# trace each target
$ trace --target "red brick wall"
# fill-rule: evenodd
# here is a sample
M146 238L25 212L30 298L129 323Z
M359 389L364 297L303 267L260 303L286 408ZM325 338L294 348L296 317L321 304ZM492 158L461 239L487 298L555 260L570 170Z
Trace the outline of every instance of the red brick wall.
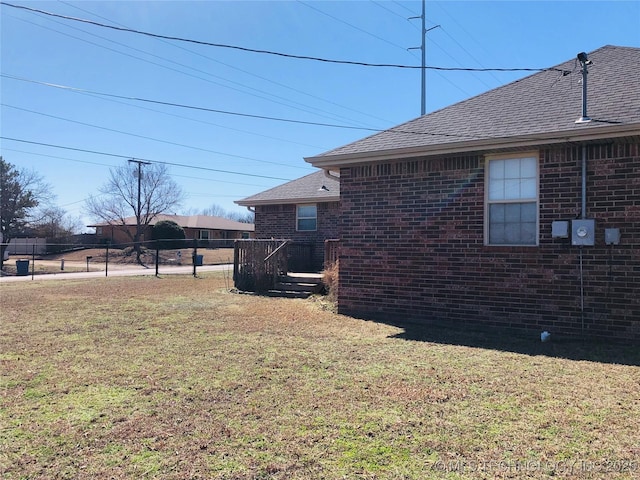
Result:
M367 318L427 323L434 322L456 325L476 324L580 335L595 337L615 337L640 341L640 144L589 146L588 153L587 217L596 219L596 247L582 247L584 310L581 310L580 249L570 245L570 239L551 238L551 221L575 219L581 212L581 147L556 147L540 150L540 220L539 245L535 247L484 246L484 157L480 155L442 159L415 159L341 169L341 215L339 225L341 242L339 312ZM612 247L604 245L604 227L618 227L622 233L620 245Z
M310 232L296 232L296 205L291 204L255 206L255 238L260 239L274 238L279 239L289 239L303 243L313 244L314 268L318 269L322 267L324 259L324 239L338 238L337 229L339 213L339 202L325 202L317 204L317 230Z

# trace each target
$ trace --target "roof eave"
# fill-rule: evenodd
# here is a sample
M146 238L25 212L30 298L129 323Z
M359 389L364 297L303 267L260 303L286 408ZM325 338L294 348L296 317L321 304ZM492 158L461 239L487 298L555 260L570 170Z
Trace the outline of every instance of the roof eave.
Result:
M282 199L250 200L243 200L235 201L236 204L247 207L250 207L262 205L271 205L294 204L328 203L340 201L340 195L335 196L326 196L321 198L315 197Z
M307 162L318 168L331 169L363 163L372 163L423 156L438 156L491 150L514 149L526 147L564 143L573 143L640 135L640 122L630 124L618 125L553 132L540 134L523 135L515 137L494 138L433 145L419 147L403 148L338 155L310 157L304 158Z

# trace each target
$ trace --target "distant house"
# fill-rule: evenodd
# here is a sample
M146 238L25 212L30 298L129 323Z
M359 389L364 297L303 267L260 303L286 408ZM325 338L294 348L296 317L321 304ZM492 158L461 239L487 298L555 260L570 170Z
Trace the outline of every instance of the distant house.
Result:
M340 175L340 210L337 235L340 239L338 312L365 318L457 326L492 326L584 336L640 341L640 115L639 48L605 46L589 54L498 88L369 137L306 160L315 166ZM581 101L585 85L587 104Z
M143 232L142 241L152 239L151 229L157 222L165 220L173 221L183 228L187 239L210 240L230 240L253 237L254 225L219 217L204 215L195 215L189 216L160 214L155 217L148 228ZM135 235L136 225L136 218L132 216L125 219L125 225L113 223L100 223L88 226L96 229L96 236L98 241L104 242L108 241L112 244L126 244L131 242L131 235Z
M340 179L321 170L303 177L235 202L240 205L252 208L255 213L255 239L289 239L299 243L312 245L313 267L318 270L322 267L324 259L324 243L326 239L336 238L339 212L340 190Z

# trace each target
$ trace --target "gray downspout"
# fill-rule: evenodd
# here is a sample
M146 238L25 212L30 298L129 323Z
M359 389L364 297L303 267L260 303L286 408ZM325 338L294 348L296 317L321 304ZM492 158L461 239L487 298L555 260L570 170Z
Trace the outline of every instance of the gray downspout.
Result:
M586 53L582 52L577 55L578 60L582 66L582 115L575 123L577 124L588 123L592 120L588 117L587 110L587 83L588 67L592 62L587 57ZM581 183L581 218L586 220L587 216L587 145L583 142L582 148ZM579 264L580 286L581 318L581 323L582 335L584 336L585 323L584 306L584 284L583 261L583 245L579 246Z
M585 143L583 143L582 148L582 174L581 197L581 218L586 220L587 216L586 208L587 200L586 202L587 192L587 147Z
M587 193L587 148L586 143L582 143L582 175L581 196L582 194L581 203L581 219L587 219L587 203L586 199ZM581 244L580 249L580 285L581 307L581 327L582 335L584 336L585 325L584 302L584 285L583 262L583 247Z

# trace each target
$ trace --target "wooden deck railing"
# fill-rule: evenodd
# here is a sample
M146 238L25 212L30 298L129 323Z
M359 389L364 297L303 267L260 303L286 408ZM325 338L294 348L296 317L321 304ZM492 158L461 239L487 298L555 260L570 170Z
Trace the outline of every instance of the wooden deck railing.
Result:
M324 269L328 268L334 264L338 260L339 256L339 239L325 239L324 256Z
M269 240L249 239L247 240L235 240L234 245L234 282L237 289L245 291L263 292L274 288L279 276L285 275L289 272L311 272L314 264L313 259L313 245L285 239Z
M236 240L234 244L234 284L238 290L260 292L272 289L275 284L274 280L282 270L286 273L286 261L281 260L286 258L287 240L258 240L253 239L249 240Z

